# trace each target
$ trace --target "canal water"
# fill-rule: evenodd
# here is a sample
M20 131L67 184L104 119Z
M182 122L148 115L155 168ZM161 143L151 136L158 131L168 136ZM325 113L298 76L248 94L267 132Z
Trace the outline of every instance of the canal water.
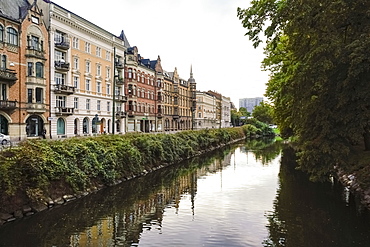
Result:
M237 144L147 175L98 192L69 203L5 225L0 227L0 247L14 247L114 246L221 246L225 247L236 246L339 247L370 246L370 218L367 211L358 206L355 199L338 185L310 183L305 175L294 169L294 152L280 143L276 143L271 141L250 141Z

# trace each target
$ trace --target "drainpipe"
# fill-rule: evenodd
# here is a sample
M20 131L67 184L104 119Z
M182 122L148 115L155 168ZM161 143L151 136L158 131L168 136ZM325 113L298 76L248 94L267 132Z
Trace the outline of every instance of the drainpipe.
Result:
M113 101L112 108L113 106L112 113L112 134L115 134L115 94L116 76L116 49L117 48L113 47L114 52L113 63L113 95Z

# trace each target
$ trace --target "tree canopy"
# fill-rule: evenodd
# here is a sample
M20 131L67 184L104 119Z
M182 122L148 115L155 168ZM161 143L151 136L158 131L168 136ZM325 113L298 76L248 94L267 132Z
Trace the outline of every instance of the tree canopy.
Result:
M247 30L246 34L256 47L262 43L261 35L265 35L266 41L265 51L266 57L263 62L264 69L270 71L270 78L267 88L266 95L273 104L277 123L283 136L296 136L299 149L299 163L301 168L311 173L313 179L321 179L333 171L335 165L349 164L348 155L356 145L362 144L364 149L370 150L370 13L370 0L336 0L330 1L308 0L252 0L251 7L244 9L238 8L238 16Z
M274 122L273 119L273 107L267 103L263 102L260 103L260 104L254 107L252 114L253 117L262 122L267 124L271 124Z

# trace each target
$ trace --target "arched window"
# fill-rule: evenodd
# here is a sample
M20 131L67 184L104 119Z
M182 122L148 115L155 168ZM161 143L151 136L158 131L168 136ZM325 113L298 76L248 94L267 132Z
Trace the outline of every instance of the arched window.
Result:
M57 123L57 135L65 135L65 120L62 118L58 118Z
M18 46L18 33L14 28L10 27L8 27L7 30L7 42L12 45Z
M128 78L130 78L130 80L133 76L132 69L130 69L132 68L128 69Z
M4 29L2 25L0 25L0 42L4 42Z
M41 62L37 62L36 65L36 77L41 78L43 78L44 74L44 66Z
M89 120L87 117L83 119L83 134L88 134L89 132Z
M8 133L8 121L4 116L0 115L0 133L5 134L7 135Z

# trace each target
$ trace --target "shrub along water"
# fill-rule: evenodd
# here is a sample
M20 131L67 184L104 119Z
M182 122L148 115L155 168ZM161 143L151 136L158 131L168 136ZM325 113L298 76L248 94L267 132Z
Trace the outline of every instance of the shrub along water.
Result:
M115 135L104 135L86 138L71 138L57 141L45 140L30 140L21 143L16 147L0 152L0 198L7 198L24 193L28 199L36 201L45 196L50 197L55 194L56 187L63 193L67 191L73 193L84 191L95 186L102 186L114 184L118 181L133 177L148 171L186 159L227 144L233 141L242 139L259 133L260 129L246 125L242 127L215 129L205 129L197 131L184 131L173 134L137 134ZM0 208L5 205L0 204Z

